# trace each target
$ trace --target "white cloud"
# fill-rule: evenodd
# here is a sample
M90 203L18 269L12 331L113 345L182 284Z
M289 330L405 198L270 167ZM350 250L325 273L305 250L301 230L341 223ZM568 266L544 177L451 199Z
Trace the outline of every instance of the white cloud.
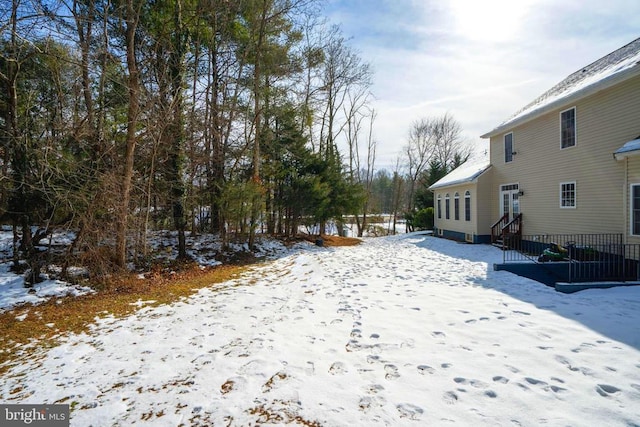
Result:
M355 0L331 3L331 20L341 25L364 60L372 64L375 71L373 91L376 98L375 107L378 113L375 125L375 135L379 143L377 164L381 167L392 168L398 154L405 143L412 122L422 117L439 115L449 112L460 122L469 141L480 143L480 135L490 130L566 76L640 36L640 3L636 0L612 0L605 2L568 0L563 2L548 0L452 0L447 2L416 0Z

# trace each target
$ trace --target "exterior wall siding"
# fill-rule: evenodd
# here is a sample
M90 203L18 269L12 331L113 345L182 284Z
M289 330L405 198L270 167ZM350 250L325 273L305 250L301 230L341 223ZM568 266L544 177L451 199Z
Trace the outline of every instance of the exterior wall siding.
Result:
M472 182L440 188L434 190L434 227L438 236L437 231L441 230L443 237L464 241L467 234L471 236L472 243L485 243L490 240L491 212L491 168L477 178L477 182ZM465 221L464 210L464 195L467 190L471 195L471 221ZM454 196L457 191L460 197L460 219L455 221L455 207ZM445 194L450 195L450 219L446 220L445 207ZM437 204L438 196L441 196L442 218L438 219Z
M510 163L504 163L503 134L490 138L492 173L491 217L495 221L501 216L499 202L499 188L501 184L518 183L524 194L520 199L520 208L523 215L523 234L599 233L623 233L628 236L628 207L624 207L628 191L626 183L627 169L624 161L616 161L612 154L626 142L636 138L640 133L640 75L628 81L573 103L561 106L556 110L508 131L513 133L513 149L516 153ZM560 149L560 112L572 107L576 107L576 146L564 149ZM576 208L560 208L560 182L576 182ZM640 162L634 162L634 177L640 182Z
M495 221L493 217L492 207L493 203L493 194L494 192L492 187L493 177L493 167L492 167L478 178L477 189L477 196L474 200L472 206L472 217L475 216L477 221L476 234L482 236L488 236L488 242L490 242L491 231L491 227ZM483 241L482 243L488 243Z

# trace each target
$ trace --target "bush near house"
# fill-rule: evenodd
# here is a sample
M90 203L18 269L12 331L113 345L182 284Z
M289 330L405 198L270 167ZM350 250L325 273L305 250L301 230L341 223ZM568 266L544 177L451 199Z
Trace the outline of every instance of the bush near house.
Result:
M412 221L413 229L418 230L422 230L433 229L434 223L434 207L428 207L420 210L415 213L412 217Z

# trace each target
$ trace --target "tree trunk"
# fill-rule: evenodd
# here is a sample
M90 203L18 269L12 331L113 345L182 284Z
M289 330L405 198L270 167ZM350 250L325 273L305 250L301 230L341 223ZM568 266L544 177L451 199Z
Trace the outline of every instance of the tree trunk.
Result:
M135 54L136 44L135 35L139 17L139 10L134 7L134 0L127 0L126 9L126 29L125 33L126 49L126 56L128 72L127 86L129 97L127 116L127 127L126 144L121 189L122 196L117 217L116 232L116 264L123 269L126 264L128 218L133 176L136 141L136 130L139 112L139 94L140 90L139 75Z
M172 98L172 113L168 132L168 136L171 140L171 150L169 156L171 191L171 200L174 225L178 235L178 259L184 259L188 258L186 251L186 242L185 233L187 224L185 219L184 200L185 189L182 175L183 169L183 157L185 134L183 123L183 74L184 70L183 63L186 39L182 22L182 7L181 0L175 1L173 48L169 58L169 73L171 81Z

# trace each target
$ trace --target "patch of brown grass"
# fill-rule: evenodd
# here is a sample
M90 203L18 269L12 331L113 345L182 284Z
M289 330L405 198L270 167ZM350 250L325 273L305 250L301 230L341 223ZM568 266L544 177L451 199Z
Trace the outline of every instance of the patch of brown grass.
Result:
M315 235L303 235L302 238L307 241L314 243L316 242L316 239L321 238L323 241L323 246L331 246L335 247L342 246L354 246L359 244L363 241L357 238L347 237L343 237L332 235L324 235L319 236Z
M274 400L270 406L262 405L251 408L245 412L247 412L257 417L257 425L266 424L290 425L291 424L299 425L307 427L322 427L321 423L317 421L308 420L298 415L292 410L290 408L288 402L278 400Z
M132 313L140 308L134 304L140 300L155 302L146 304L147 307L171 303L192 295L200 289L236 278L249 267L246 266L220 266L203 271L198 268L191 268L178 273L152 273L144 279L132 274L114 277L99 291L93 294L77 297L66 297L49 301L35 306L24 306L0 314L0 376L24 358L28 357L38 348L47 348L55 345L62 336L71 333L79 333L87 330L96 319L110 315L122 317ZM15 318L26 315L22 321Z

